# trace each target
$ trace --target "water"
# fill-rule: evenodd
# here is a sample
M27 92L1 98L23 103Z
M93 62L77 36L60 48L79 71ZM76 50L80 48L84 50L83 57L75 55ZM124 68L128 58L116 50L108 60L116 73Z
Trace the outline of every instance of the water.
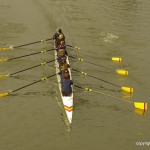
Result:
M82 62L70 60L72 68L78 69L82 71L86 71L93 75L121 86L129 86L134 88L134 94L131 96L122 92L118 92L118 87L87 77L81 76L73 71L74 84L84 87L91 87L96 90L114 96L132 101L149 102L150 93L149 66L150 62L149 58L150 20L149 1L133 0L125 0L117 1L109 0L105 1L73 0L47 0L43 1L37 0L18 0L12 1L4 0L0 0L0 17L1 21L0 28L0 45L12 44L16 46L21 44L28 43L51 37L55 31L56 27L60 26L63 30L66 36L67 44L73 45L81 47L81 51L74 51L68 50L70 55L81 57L90 62L96 63L106 67L114 69L113 71ZM63 110L55 76L48 81L44 81L21 90L10 96L1 98L0 105L0 150L49 150L54 149L58 150L69 149L87 150L96 149L94 150L104 149L119 150L148 149L150 146L137 146L135 142L149 142L149 123L149 110L142 115L134 111L133 103L129 103L106 96L93 93L86 93L78 89L74 89L74 105L73 124L69 127ZM55 72L54 64L52 63L45 68L40 67L20 73L14 77L5 78L0 80L0 91L13 90L40 79L41 77L50 75ZM12 73L38 64L42 61L52 60L54 58L53 51L45 55L41 54L23 58L0 64L0 72L8 71ZM47 44L41 43L9 51L0 52L0 56L11 58L39 51L44 48L48 49L52 47ZM115 69L124 68L130 72L128 77L115 75ZM123 57L123 63L114 63L109 59L114 56ZM100 54L97 55L86 52L90 51Z

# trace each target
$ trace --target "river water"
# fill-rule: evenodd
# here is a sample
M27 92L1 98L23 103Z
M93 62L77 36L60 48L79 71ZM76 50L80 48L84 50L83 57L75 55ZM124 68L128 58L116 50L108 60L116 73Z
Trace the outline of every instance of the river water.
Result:
M84 87L91 87L95 90L116 97L114 98L91 92L85 92L74 87L74 107L73 122L70 128L67 122L62 105L58 89L56 77L53 77L46 81L28 87L16 92L9 96L0 98L0 150L75 150L119 150L150 149L146 142L150 142L150 135L149 131L150 119L150 111L142 112L135 110L132 102L136 101L149 103L150 93L149 67L150 61L149 56L150 40L150 0L95 0L91 1L87 0L46 0L42 1L38 0L0 0L0 47L12 44L16 46L52 37L57 27L61 27L66 37L67 44L81 47L80 51L68 49L69 55L81 57L87 61L107 67L112 69L107 69L89 64L84 62L80 62L70 59L71 67L82 71L86 71L95 76L120 86L128 86L134 88L134 94L130 95L123 92L118 91L118 87L106 83L89 77L80 76L77 72L72 71L74 84ZM54 62L44 67L39 67L23 72L11 77L0 79L0 93L9 90L13 90L40 79L41 77L50 75L55 73ZM46 61L54 59L54 53L50 52L46 54L41 54L14 60L0 64L0 72L7 72L12 73L38 64L42 61ZM53 47L45 43L40 43L8 51L0 51L0 57L4 57L11 58L32 53L37 52L43 49L49 49ZM130 72L128 77L116 75L115 70L122 67ZM120 57L124 60L120 63L112 62L110 58L114 56ZM132 103L120 100L117 98L124 98ZM145 146L140 146L140 141ZM86 51L97 53L93 54Z

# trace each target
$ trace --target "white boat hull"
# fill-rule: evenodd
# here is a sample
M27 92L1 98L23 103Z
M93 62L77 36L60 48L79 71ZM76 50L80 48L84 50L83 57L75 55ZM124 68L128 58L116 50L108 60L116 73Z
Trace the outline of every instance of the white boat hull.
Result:
M70 124L72 123L73 109L73 86L72 88L72 92L71 96L63 96L61 90L61 76L57 73L61 70L59 70L59 65L57 61L57 51L55 51L55 61L56 71L58 83L61 97L63 104L65 112L66 112L67 118ZM68 71L69 69L70 79L72 79L71 75L71 71L69 67ZM69 65L69 61L67 56L67 60L66 60Z

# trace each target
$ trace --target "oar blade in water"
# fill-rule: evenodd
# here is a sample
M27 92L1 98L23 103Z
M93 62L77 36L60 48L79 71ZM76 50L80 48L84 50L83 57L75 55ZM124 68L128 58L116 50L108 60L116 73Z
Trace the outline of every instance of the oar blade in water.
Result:
M9 76L11 74L7 73L0 73L0 78L5 78Z
M8 60L8 58L0 58L0 63L3 62L7 62Z
M5 93L0 93L0 97L4 97L9 95L9 93L7 92L3 92Z

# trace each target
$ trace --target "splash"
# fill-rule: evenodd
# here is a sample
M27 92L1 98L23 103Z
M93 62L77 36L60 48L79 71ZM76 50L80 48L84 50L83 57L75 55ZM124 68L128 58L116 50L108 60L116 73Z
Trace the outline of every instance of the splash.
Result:
M106 33L102 32L101 34L100 32L100 35L105 43L113 43L120 37L111 33Z

